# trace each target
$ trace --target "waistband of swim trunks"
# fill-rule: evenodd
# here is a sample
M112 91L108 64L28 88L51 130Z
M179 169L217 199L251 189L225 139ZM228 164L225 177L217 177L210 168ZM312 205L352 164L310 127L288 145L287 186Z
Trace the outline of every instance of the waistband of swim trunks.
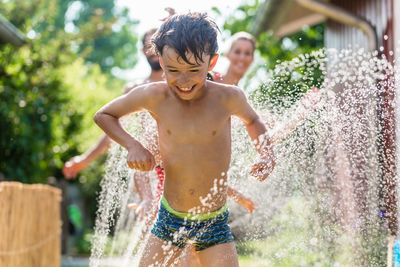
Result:
M228 209L226 204L219 209L218 210L206 213L201 213L195 214L197 213L184 212L180 212L173 209L169 204L163 194L161 198L161 203L167 210L168 211L178 217L183 219L185 218L189 220L198 220L202 221L211 219L212 218L216 217L224 213Z

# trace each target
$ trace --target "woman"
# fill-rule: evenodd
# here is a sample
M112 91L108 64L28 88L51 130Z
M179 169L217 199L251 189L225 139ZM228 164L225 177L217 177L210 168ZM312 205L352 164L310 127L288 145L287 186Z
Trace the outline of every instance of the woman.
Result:
M215 73L210 73L209 78L214 81L226 84L230 84L237 85L248 69L252 63L254 59L254 53L256 46L256 42L254 37L250 34L246 32L238 32L231 37L230 41L231 43L229 51L226 54L226 56L230 62L227 70L225 74Z

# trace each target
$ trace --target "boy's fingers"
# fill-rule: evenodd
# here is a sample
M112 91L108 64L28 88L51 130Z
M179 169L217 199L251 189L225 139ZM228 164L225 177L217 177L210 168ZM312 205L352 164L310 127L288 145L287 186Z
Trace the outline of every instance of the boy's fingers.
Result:
M137 162L128 161L128 166L132 169L136 169L140 170L140 168Z
M129 161L127 161L127 166L128 164L129 168L134 169L133 163Z
M155 161L154 157L151 157L149 163L149 168L150 170L154 169L155 165Z
M146 170L145 169L145 167L144 163L140 162L137 163L137 168L142 171Z
M149 161L145 161L140 164L140 165L142 169L142 171L149 171L151 170L150 166L152 166L147 162Z

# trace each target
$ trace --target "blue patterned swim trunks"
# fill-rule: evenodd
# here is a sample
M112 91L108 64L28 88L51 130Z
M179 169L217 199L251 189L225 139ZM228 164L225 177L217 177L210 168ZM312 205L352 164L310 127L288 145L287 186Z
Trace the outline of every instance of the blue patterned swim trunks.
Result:
M163 240L171 243L171 244L180 248L184 248L189 243L193 245L196 251L200 251L215 245L232 242L233 238L228 223L229 212L226 204L221 208L213 212L201 214L194 214L175 211L168 203L164 196L162 196L157 219L151 231L156 236Z

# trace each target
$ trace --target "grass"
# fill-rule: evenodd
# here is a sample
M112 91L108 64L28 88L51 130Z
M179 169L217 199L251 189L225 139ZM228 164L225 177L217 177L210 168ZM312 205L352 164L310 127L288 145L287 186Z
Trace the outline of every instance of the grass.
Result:
M240 265L244 267L251 266L295 267L300 266L316 266L320 267L337 266L375 266L385 266L386 254L386 243L385 239L386 235L384 229L377 227L370 230L366 230L361 233L355 232L351 233L342 231L339 226L331 223L322 222L320 215L313 212L310 203L306 203L303 198L293 198L282 210L280 214L276 215L267 226L272 234L265 237L259 240L247 240L236 242Z

